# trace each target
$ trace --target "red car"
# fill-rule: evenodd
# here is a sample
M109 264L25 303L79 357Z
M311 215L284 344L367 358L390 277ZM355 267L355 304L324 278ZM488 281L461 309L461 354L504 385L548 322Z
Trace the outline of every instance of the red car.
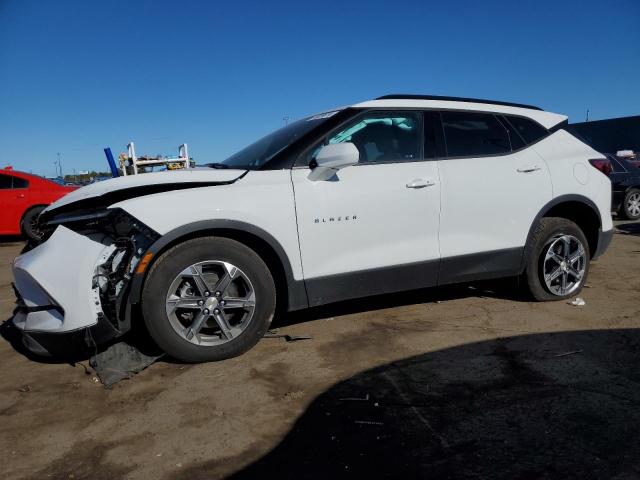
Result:
M44 208L69 192L79 187L63 186L41 177L21 172L15 171L10 167L0 170L0 235L18 235L23 234L32 239L38 239L39 233L36 227L36 221L39 214Z

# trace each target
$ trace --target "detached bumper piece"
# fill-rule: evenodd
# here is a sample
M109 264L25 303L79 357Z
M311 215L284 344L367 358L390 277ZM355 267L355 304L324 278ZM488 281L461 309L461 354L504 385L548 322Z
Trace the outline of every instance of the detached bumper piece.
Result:
M34 249L16 258L13 266L14 286L18 299L18 305L13 320L15 327L22 332L25 346L36 354L68 355L78 348L86 349L116 336L120 333L106 318L101 307L99 288L94 280L96 266L110 255L109 247L60 226L47 241Z
M22 331L22 343L28 350L37 355L42 356L53 356L61 358L72 358L80 355L84 356L95 353L98 345L105 343L120 335L107 320L101 319L93 326L71 332L63 333L28 332ZM14 325L19 328L14 319Z

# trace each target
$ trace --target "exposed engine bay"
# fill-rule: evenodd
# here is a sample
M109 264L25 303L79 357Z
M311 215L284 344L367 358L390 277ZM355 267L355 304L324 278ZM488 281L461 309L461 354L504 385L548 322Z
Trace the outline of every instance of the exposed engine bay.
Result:
M157 233L122 210L101 208L97 209L69 212L56 215L47 212L40 217L39 226L43 234L41 242L45 242L60 225L105 246L96 264L91 287L99 308L98 316L103 315L120 335L130 329L130 320L127 310L126 298L130 281L142 256L152 243L160 237Z

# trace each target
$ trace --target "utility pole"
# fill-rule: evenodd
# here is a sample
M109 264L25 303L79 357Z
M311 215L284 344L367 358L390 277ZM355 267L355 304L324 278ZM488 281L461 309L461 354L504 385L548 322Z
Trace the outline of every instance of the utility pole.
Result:
M60 152L57 152L57 160L60 172L60 175L58 176L62 177L62 167L60 157Z
M590 121L589 120L589 109L587 109L586 114L586 122Z
M288 115L285 115L283 118L283 120L285 124L286 127L288 124L288 122L290 118Z

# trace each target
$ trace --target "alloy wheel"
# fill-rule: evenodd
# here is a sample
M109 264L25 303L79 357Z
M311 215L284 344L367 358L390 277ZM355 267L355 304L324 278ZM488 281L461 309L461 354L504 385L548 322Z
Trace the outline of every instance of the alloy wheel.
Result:
M248 276L238 267L227 262L216 260L210 260L191 265L178 274L172 282L166 296L166 314L173 328L183 339L200 346L215 346L231 341L243 332L252 320L256 304L255 290Z
M627 203L626 207L628 213L635 217L640 216L640 193L632 193L627 199Z
M29 220L29 226L31 230L31 233L34 238L34 239L39 240L43 237L43 233L41 229L39 227L38 216L35 216Z
M559 296L569 295L579 288L585 274L587 263L587 256L585 248L581 241L572 235L565 235L561 234L553 237L546 245L544 249L543 272L544 281L547 288L552 294Z

